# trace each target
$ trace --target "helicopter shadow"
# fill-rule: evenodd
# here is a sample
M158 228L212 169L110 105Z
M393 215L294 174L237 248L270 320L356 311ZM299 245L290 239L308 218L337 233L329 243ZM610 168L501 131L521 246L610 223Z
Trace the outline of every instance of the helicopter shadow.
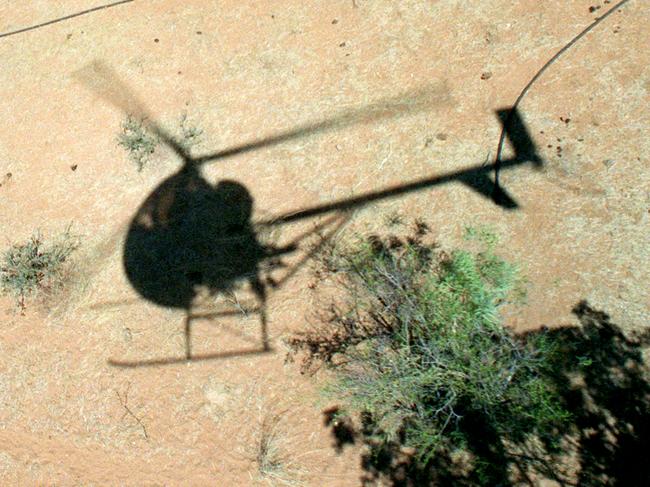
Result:
M335 215L322 221L287 244L280 246L265 242L260 237L260 228L252 222L253 199L248 190L240 183L230 180L222 180L213 185L203 178L196 165L188 162L176 173L164 180L143 203L132 220L123 247L123 264L125 273L134 290L143 298L162 307L184 310L185 355L180 357L132 361L110 360L111 365L126 367L161 365L264 353L272 350L268 338L266 303L269 290L278 288L292 276L347 220L346 215ZM251 348L211 354L198 354L192 352L192 323L199 320L212 320L241 314L258 314L260 325L259 343ZM257 304L244 309L197 312L198 300L205 301L205 296L232 295L247 285ZM277 278L277 271L287 267L282 258L299 250L299 243L313 233L320 234L320 243L304 254L300 261ZM230 332L241 335L236 329Z
M124 271L134 290L143 298L161 307L185 310L185 352L183 356L144 360L108 360L111 365L123 367L155 366L271 352L267 328L266 301L271 290L281 287L332 238L349 219L350 211L380 200L390 199L453 182L460 182L505 210L516 210L520 205L492 176L495 166L484 163L313 207L299 209L256 222L252 221L254 199L247 188L234 180L223 180L211 185L201 174L201 167L207 163L312 134L426 109L428 95L425 89L386 99L359 109L347 110L330 119L306 125L201 157L192 157L174 138L153 122L141 103L135 98L110 69L98 62L79 75L85 83L129 114L148 120L148 126L182 161L181 168L162 182L145 200L132 218L123 248ZM194 320L218 318L235 312L195 313L197 298L207 293L211 296L230 293L247 284L258 304L252 311L259 315L261 332L259 346L248 349L209 354L192 353L191 325ZM542 163L523 120L517 110L503 109L497 113L514 151L513 158L499 161L499 170L511 169L530 162L537 168ZM313 227L283 246L261 242L259 230L279 227L294 222L314 219ZM284 257L297 252L303 254L289 267L283 262ZM316 234L319 243L305 251L303 242Z

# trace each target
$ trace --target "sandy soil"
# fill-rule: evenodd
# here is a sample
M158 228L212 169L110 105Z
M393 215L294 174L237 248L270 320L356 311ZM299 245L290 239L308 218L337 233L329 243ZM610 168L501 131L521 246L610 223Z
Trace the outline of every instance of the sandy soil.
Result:
M612 4L598 1L413 0L257 1L136 1L0 40L0 118L0 235L5 244L25 239L38 227L45 235L61 231L69 222L83 238L75 273L64 293L20 316L4 299L0 345L0 473L3 485L246 485L259 483L252 451L262 418L277 416L285 451L294 466L291 478L307 485L356 485L360 474L359 453L353 446L338 455L323 421L315 380L299 375L296 365L286 364L281 338L303 326L312 306L306 267L269 296L268 308L272 352L173 365L127 369L112 366L108 361L179 357L183 354L183 311L160 308L140 298L123 274L121 250L129 222L145 197L180 166L172 151L162 149L140 174L116 142L121 122L138 97L156 121L173 132L182 113L205 132L193 155L212 153L308 124L337 119L333 127L210 163L202 168L206 180L237 179L254 196L256 220L479 164L494 155L500 127L495 111L511 105L525 84L551 55ZM466 224L490 223L503 236L503 255L520 263L529 280L527 308L508 315L508 323L520 329L572 323L571 307L582 298L611 315L625 330L648 326L650 267L650 171L648 167L650 112L650 10L643 0L633 0L575 46L539 80L519 108L545 165L538 171L528 164L502 174L502 184L519 202L519 210L504 211L457 181L359 207L350 225L368 231L381 227L392 212L424 218L444 246L457 244ZM197 353L226 353L259 345L258 317L196 322L192 341ZM100 4L96 1L34 1L0 3L0 32L6 32ZM97 61L114 71L133 96L114 86L113 100L101 96L100 74L88 67ZM281 227L279 241L311 228L314 218ZM286 262L297 263L303 248Z

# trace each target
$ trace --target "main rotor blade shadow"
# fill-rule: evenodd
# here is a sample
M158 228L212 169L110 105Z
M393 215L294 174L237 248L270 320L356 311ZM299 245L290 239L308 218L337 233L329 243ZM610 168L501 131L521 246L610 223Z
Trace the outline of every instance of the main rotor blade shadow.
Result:
M384 119L394 118L428 110L445 104L450 101L449 89L442 83L424 85L416 90L407 91L396 96L382 99L363 107L347 109L320 122L308 123L272 136L262 138L237 146L195 158L196 164L202 164L221 159L235 156L261 148L277 145L293 139L312 135L317 133L340 129L355 125L372 123Z
M153 121L154 119L146 108L144 103L135 95L131 91L115 72L112 68L99 61L95 61L72 74L74 77L102 98L116 106L126 114L143 120L147 127L153 132L180 157L187 161L190 157L186 150L176 141L174 137Z
M238 155L264 147L276 145L298 138L322 132L340 129L357 124L365 124L384 119L393 118L432 109L449 103L451 99L450 91L445 83L431 83L395 96L378 100L366 106L344 110L322 121L309 123L279 133L206 155L192 158L173 136L153 121L153 118L143 104L120 79L114 70L100 61L95 61L75 72L73 76L104 99L118 107L125 113L144 120L147 126L186 163L195 164L202 164Z

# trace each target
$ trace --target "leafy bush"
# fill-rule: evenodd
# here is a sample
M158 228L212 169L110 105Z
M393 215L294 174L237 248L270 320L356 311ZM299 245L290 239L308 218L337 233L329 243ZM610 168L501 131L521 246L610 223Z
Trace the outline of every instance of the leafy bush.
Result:
M423 242L424 228L420 225L414 235L406 239L373 237L358 241L346 251L334 248L325 256L323 272L336 276L345 296L333 302L320 316L320 328L288 340L293 351L307 351L304 368L324 363L334 369L334 379L325 387L327 396L343 403L347 412L360 414L364 419L365 434L381 445L396 443L414 450L418 465L428 465L437 454L467 450L478 427L512 443L521 443L537 437L553 438L568 418L549 376L549 365L558 345L543 334L522 341L501 324L498 309L518 287L517 269L494 254L496 237L486 231L471 231L468 236L482 242L482 249L475 253L459 250L449 254ZM476 461L469 469L475 471L483 467Z
M78 246L78 242L73 238L68 228L52 245L45 246L41 236L37 233L31 236L27 242L14 245L5 251L0 270L0 285L4 293L13 294L20 309L25 309L25 299L38 292L51 291L62 283L64 275L64 264L72 253Z
M118 145L122 146L129 154L130 159L137 165L138 171L142 171L151 156L154 152L158 142L157 138L146 130L144 118L139 120L131 116L128 116L123 122L121 127L122 131L118 137Z

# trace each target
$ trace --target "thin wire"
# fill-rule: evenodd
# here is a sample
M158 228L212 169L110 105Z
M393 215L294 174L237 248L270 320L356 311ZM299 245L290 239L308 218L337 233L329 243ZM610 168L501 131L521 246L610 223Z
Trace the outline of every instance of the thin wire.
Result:
M73 18L101 10L124 4L133 2L135 0L123 0L92 8L72 14L59 18L13 31L4 33L0 33L0 38L6 37L17 34L36 29Z
M569 42L542 66L535 75L523 89L510 109L507 116L502 125L495 161L495 184L498 188L499 181L498 180L501 157L505 136L511 122L512 114L517 108L520 103L531 87L541 76L557 59L590 31L603 21L615 11L619 9L630 0L622 0L582 31Z

